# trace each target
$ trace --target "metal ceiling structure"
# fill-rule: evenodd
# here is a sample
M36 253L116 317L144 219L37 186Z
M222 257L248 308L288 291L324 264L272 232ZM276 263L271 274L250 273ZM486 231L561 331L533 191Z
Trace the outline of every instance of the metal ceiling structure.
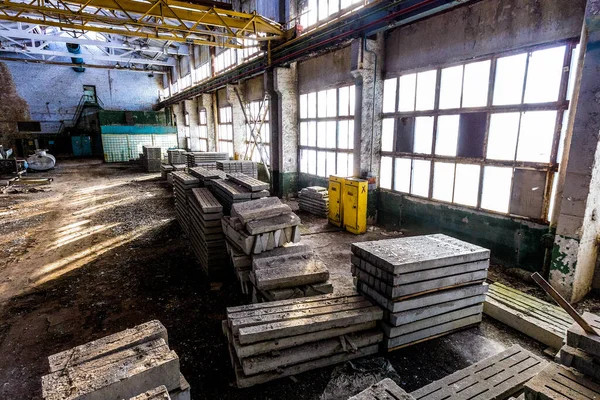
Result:
M123 68L160 69L176 65L175 55L189 55L189 45L200 45L239 48L243 48L245 38L261 41L281 39L284 33L280 25L256 14L251 14L171 0L6 0L0 3L0 60L3 52L18 53L17 57L34 61L54 61L58 58L74 56L65 49L65 44L79 44L90 50L76 55L81 59L90 60L112 67Z

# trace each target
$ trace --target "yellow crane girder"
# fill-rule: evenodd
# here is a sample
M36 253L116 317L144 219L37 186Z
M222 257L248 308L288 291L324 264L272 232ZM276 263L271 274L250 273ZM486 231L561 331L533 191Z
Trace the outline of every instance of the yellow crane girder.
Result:
M282 37L284 32L278 24L256 14L243 13L171 0L144 0L140 1L124 0L34 0L23 2L5 0L0 3L0 20L52 26L73 30L90 31L197 44L241 48L242 46L237 39L251 38L255 40L268 40Z

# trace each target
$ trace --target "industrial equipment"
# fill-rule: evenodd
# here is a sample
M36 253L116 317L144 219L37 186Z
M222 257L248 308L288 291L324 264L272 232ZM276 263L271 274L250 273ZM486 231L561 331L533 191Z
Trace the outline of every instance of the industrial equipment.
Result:
M330 223L334 225L339 227L343 227L343 203L342 199L344 186L345 178L331 175L329 178L328 192L329 198L329 214L328 218Z
M350 232L356 234L361 234L366 232L367 224L367 207L368 185L368 180L356 178L346 178L344 183L342 199L343 199L343 220L345 229Z
M56 161L55 157L47 152L47 149L40 149L35 151L35 153L27 158L27 161L29 169L35 171L46 171L51 169L55 167Z

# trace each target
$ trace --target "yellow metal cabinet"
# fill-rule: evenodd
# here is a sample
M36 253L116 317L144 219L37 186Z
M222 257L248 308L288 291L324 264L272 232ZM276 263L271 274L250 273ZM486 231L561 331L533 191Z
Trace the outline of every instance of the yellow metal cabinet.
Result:
M330 223L338 227L342 227L343 221L343 203L342 198L345 179L346 178L334 176L330 176L329 179L328 191L329 197L329 213L328 218Z
M344 211L343 218L345 228L350 232L356 234L361 234L366 232L367 224L367 204L368 182L367 180L355 178L346 178L343 188L343 207Z

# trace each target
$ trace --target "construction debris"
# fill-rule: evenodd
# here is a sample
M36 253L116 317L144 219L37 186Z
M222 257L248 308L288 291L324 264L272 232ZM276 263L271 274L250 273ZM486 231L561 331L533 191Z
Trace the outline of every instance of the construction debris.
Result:
M227 318L223 323L223 328L228 340L232 365L235 371L237 387L247 387L318 368L377 353L379 344L383 338L376 325L383 315L381 310L363 297L357 294L345 296L327 295L294 300L288 300L227 308Z
M306 211L321 217L327 218L329 211L329 204L328 189L320 186L310 186L302 189L298 195L298 201L300 210Z
M168 398L176 400L190 400L190 386L180 373L178 356L169 348L166 330L159 321L151 321L136 327L114 334L49 357L50 373L42 377L42 398L49 400L68 400L126 399L154 389L158 386L164 386L169 393Z
M384 342L385 348L390 351L443 335L479 323L482 318L483 304L487 287L483 283L486 278L489 265L489 250L441 234L358 243L352 244L352 273L357 279L357 289L387 310L382 326L386 338Z
M483 310L485 314L555 349L560 349L567 331L574 321L562 308L546 302L499 283L493 283L489 288Z

